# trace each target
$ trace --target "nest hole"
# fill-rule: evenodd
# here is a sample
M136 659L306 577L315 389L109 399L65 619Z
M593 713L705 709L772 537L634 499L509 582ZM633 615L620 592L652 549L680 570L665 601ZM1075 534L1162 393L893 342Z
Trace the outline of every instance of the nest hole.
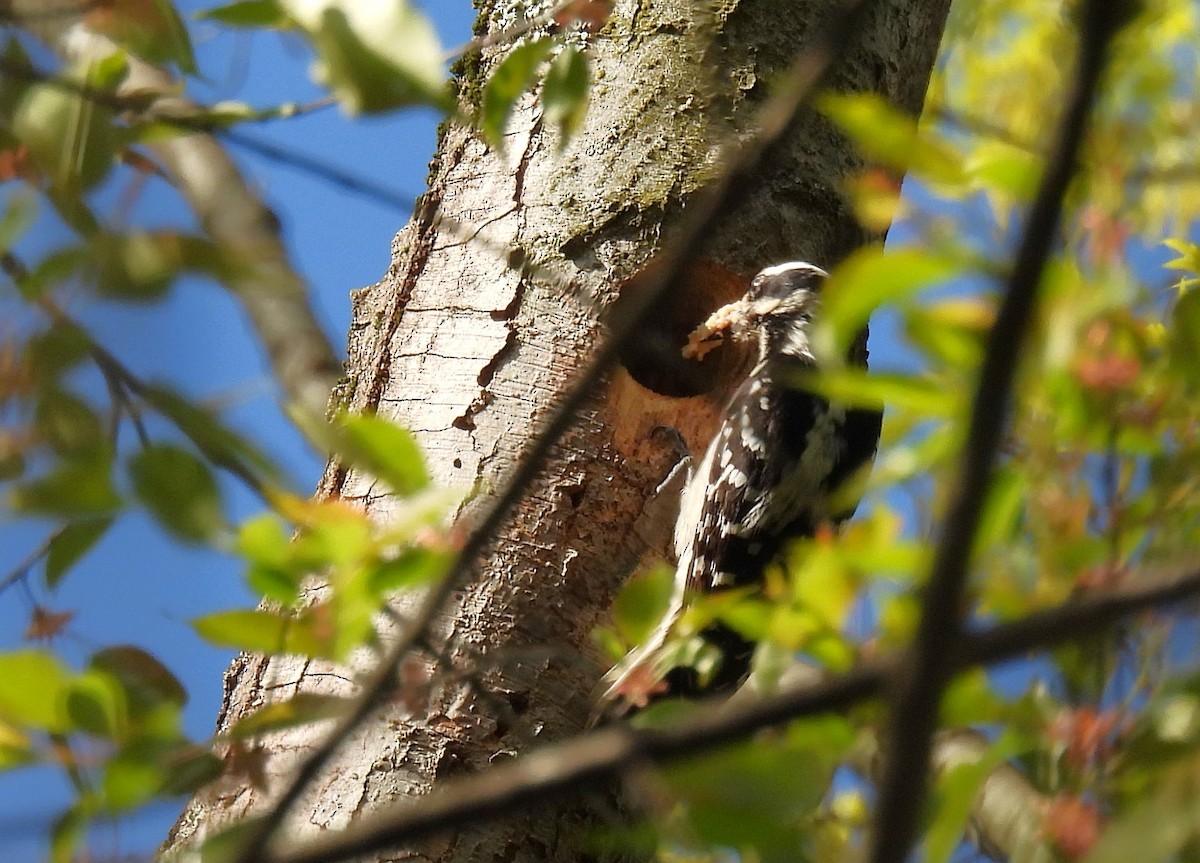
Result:
M699 361L684 358L681 353L690 333L717 308L742 296L748 287L748 279L714 261L701 260L683 271L643 321L637 334L621 354L620 362L635 382L657 394L679 398L701 395L719 389L721 382L744 366L748 353L742 346L732 344L727 340ZM612 307L611 319L615 322L628 312L632 300L649 287L660 271L660 265L652 261L648 266L619 285L619 297Z

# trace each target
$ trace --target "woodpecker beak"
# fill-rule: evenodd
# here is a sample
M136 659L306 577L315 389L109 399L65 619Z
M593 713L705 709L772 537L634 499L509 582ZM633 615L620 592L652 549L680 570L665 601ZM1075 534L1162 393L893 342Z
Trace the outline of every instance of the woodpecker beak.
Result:
M686 358L699 360L720 345L727 331L736 339L741 339L753 330L749 300L745 297L718 309L689 335L688 341L681 353Z

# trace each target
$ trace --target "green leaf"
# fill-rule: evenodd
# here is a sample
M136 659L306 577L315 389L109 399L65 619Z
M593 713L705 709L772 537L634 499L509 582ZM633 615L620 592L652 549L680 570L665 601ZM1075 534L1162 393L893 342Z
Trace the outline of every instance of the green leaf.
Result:
M44 575L47 586L52 589L57 587L68 570L100 540L113 523L113 519L96 519L71 523L62 528L49 542L46 558Z
M17 724L54 733L62 733L71 729L65 706L65 697L71 678L70 672L54 656L41 651L21 650L0 655L0 717Z
M91 263L89 252L85 247L70 247L55 251L40 260L25 277L19 281L18 286L22 296L29 300L35 300L71 281L87 271ZM55 324L53 330L72 330L79 332L76 328L61 324Z
M36 762L37 756L29 736L19 728L0 719L0 771L12 769Z
M62 455L80 454L98 449L102 450L108 446L108 432L104 422L96 415L89 404L70 392L54 388L42 393L38 401L35 413L36 428L53 450Z
M136 746L120 752L105 763L102 784L104 808L110 813L124 812L146 803L155 796L165 777L164 766L149 752L145 752Z
M277 477L278 472L268 459L244 439L227 428L211 413L194 405L176 392L160 386L148 386L139 393L146 402L176 425L213 465L225 468L238 475L248 476L255 481L261 480L255 472L261 472L269 478Z
M615 599L613 607L614 622L622 638L629 644L641 643L653 630L667 610L675 587L674 571L672 567L659 565L637 574L627 582Z
M443 68L442 51L434 29L426 17L407 0L393 0L387 3L364 3L359 0L282 0L282 7L307 33L319 57L313 77L333 91L347 110L353 113L385 111L414 104L429 104L444 110L451 109Z
M0 482L6 482L18 479L24 475L27 464L24 454L19 452L0 453Z
M106 672L96 669L90 669L82 674L72 683L66 696L66 710L75 729L116 740L123 736L128 726L128 707L124 691L116 678Z
M1004 213L1006 208L997 204L997 199L1001 197L1015 203L1025 203L1031 201L1036 193L1044 166L1042 160L1037 155L1001 142L989 142L985 141L975 147L965 165L965 170L972 186L984 192L996 207L998 213Z
M76 852L85 837L91 819L80 803L67 810L55 821L51 830L49 860L53 863L73 863L76 859Z
M121 500L113 488L110 475L111 465L106 455L60 464L47 475L15 488L12 494L12 505L22 511L62 517L68 519L96 516L106 516L119 508Z
M90 664L91 669L111 675L122 687L131 710L136 715L144 715L164 704L179 707L185 706L188 697L186 690L176 676L154 656L141 648L131 645L117 645L100 650L92 656Z
M302 580L309 574L309 568L294 558L291 538L280 519L272 513L265 513L243 523L238 532L235 548L250 564L246 578L252 588L266 598L287 605L296 601Z
M267 733L322 721L344 715L353 703L353 699L313 693L300 693L288 700L270 703L240 720L226 733L226 737L236 740L252 738Z
M70 325L54 324L48 329L30 338L26 345L22 364L34 372L36 381L44 385L53 385L66 372L74 368L89 355L89 342L85 333L78 328Z
M138 451L130 461L129 470L137 497L164 527L185 541L200 542L214 538L223 528L225 523L219 489L207 465L187 450L164 444L158 444Z
M380 563L369 574L370 591L374 597L383 597L395 591L424 586L441 580L445 575L454 556L451 552L418 546L406 549L397 557Z
M586 114L589 99L590 67L586 55L581 51L568 45L552 61L544 79L542 96L543 112L546 121L559 127L560 133L559 147L564 148L581 124Z
M798 374L788 381L789 385L811 391L849 406L877 409L887 406L905 408L931 417L957 417L963 394L943 381L926 376L885 373L869 373L859 368L844 368L837 371Z
M537 72L554 44L549 38L541 38L516 46L495 69L489 78L483 92L480 129L486 142L497 150L503 150L503 137L512 108L518 98L531 87L535 80Z
M950 260L922 250L911 248L885 252L881 246L868 246L856 252L838 266L822 289L822 313L813 334L814 349L834 363L841 361L873 311L882 304L908 301L919 292L945 281L958 273L962 267Z
M139 57L153 64L175 63L184 74L195 74L197 70L188 33L170 0L144 0L138 3L118 3L107 5L103 15L89 15L88 28L101 33Z
M1012 742L1002 739L977 760L955 764L938 778L935 815L924 840L924 854L920 857L930 863L948 863L961 842L971 811L981 787L991 773L1011 754Z
M167 760L166 769L157 793L163 797L173 797L193 794L205 785L221 776L225 767L225 762L209 751L193 745L183 745Z
M1192 386L1200 385L1200 290L1193 289L1182 294L1177 300L1172 310L1168 334L1168 347L1171 366Z
M162 298L175 279L187 272L205 273L219 280L230 274L217 245L207 239L172 231L141 231L122 235L100 234L91 243L91 259L98 267L96 284L99 291L106 296L133 301L152 301Z
M9 196L6 209L0 219L0 251L5 252L11 251L18 240L29 230L37 216L37 199L30 194L18 192Z
M79 194L101 182L113 166L118 145L118 137L111 112L97 103L48 84L38 84L30 87L17 109L11 128L19 141L27 146L34 161L56 187Z
M268 29L282 29L291 25L291 19L287 16L277 0L242 0L222 6L198 12L195 16L198 20L208 20L234 27L250 27Z
M963 173L958 154L948 145L934 138L932 132L919 133L916 118L896 108L881 96L871 93L825 93L818 99L818 107L835 121L850 137L858 149L871 160L904 172L910 171L932 181L954 185L962 182Z
M311 618L277 613L265 610L236 609L207 615L193 620L193 626L201 637L215 645L234 649L272 654L298 654L306 656L325 656L328 638L319 637Z
M347 415L342 416L337 435L340 454L357 467L362 468L386 483L400 496L411 496L428 486L429 478L421 452L410 432L375 415Z
M745 858L769 862L798 860L797 849L803 847L800 832L826 792L838 750L827 743L823 748L782 744L767 747L743 743L722 749L702 759L694 759L666 768L662 773L671 790L687 804L682 813L692 834L706 845L735 849Z

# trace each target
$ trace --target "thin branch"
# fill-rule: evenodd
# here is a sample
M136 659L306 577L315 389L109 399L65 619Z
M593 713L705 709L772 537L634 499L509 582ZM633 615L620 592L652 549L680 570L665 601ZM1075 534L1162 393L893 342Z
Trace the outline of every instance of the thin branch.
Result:
M922 616L914 645L897 678L885 764L869 859L874 863L899 863L906 859L914 839L925 792L931 749L943 692L954 665L955 650L961 637L966 579L975 538L1007 415L1017 363L1032 319L1038 287L1057 234L1065 195L1074 171L1103 68L1108 44L1123 21L1105 0L1089 0L1080 8L1081 36L1075 81L1046 172L1028 218L987 346L957 480L952 492L925 592Z
M341 833L328 832L288 848L262 853L259 863L332 863L399 845L454 826L513 813L571 790L602 783L631 768L687 758L742 739L759 730L807 716L845 709L881 694L901 665L896 659L866 665L823 682L792 687L776 695L748 702L733 710L698 709L690 721L662 729L637 729L624 725L608 727L523 756L452 784L427 796L405 802L365 818ZM992 664L1090 635L1131 615L1200 597L1200 571L1193 563L1189 568L1163 569L1146 574L1136 587L1099 594L1033 614L1019 621L964 635L950 665L953 674L977 665Z
M4 592L15 583L25 580L31 568L40 560L47 555L53 542L65 531L65 525L54 530L20 562L14 566L4 578L0 580L0 593Z
M352 708L308 757L236 857L235 863L255 863L289 811L331 758L343 741L385 701L394 674L406 654L422 639L440 610L473 572L481 556L543 468L553 448L573 424L599 381L633 340L641 336L641 324L671 292L688 262L695 259L720 218L732 210L751 185L746 181L812 95L834 62L854 40L860 19L874 0L847 0L799 53L775 94L759 110L750 140L731 148L716 179L690 201L675 240L662 251L657 268L648 271L645 287L630 298L624 315L612 324L609 337L599 346L593 358L566 393L514 471L461 548L442 583L429 590L412 615L412 627L403 633L363 684L362 691Z

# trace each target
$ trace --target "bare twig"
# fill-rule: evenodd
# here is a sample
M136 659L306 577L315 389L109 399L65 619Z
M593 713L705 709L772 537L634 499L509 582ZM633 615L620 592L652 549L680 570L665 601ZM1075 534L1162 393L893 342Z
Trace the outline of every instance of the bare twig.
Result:
M1055 241L1065 195L1073 174L1110 41L1122 21L1105 0L1089 0L1079 10L1082 32L1075 81L1052 156L1030 213L988 342L958 476L942 528L924 598L923 613L912 651L898 677L870 858L873 863L900 863L906 858L914 838L925 789L931 748L943 691L954 665L954 655L962 635L963 600L970 558L995 459L1008 414L1008 404L1018 360L1032 317L1038 286Z
M744 702L734 710L697 710L692 720L666 729L636 729L625 725L609 727L535 752L454 783L426 797L411 800L365 818L341 833L328 832L290 848L262 853L260 863L331 863L391 847L461 824L499 817L574 789L604 782L634 766L683 759L744 738L755 731L799 718L842 709L880 695L901 665L896 659L867 665L823 682L797 686L770 697ZM1163 569L1144 574L1136 587L1099 594L1029 616L1023 620L964 635L950 663L951 672L1002 661L1096 633L1130 615L1200 597L1200 569L1190 568Z
M439 611L475 568L479 558L542 469L553 448L571 426L596 385L641 330L641 323L674 288L687 263L695 258L717 221L734 207L750 186L746 181L809 99L836 59L854 39L860 19L873 0L849 0L841 5L826 26L801 50L777 90L758 112L750 139L728 152L717 178L690 201L674 242L666 247L659 258L659 267L648 272L645 287L630 298L624 315L612 325L609 338L600 345L591 361L564 395L510 477L461 548L443 581L427 593L412 615L412 627L402 634L364 683L356 703L307 758L243 847L234 863L254 863L299 797L325 766L341 744L384 701L396 669L404 657L423 636Z
M25 580L31 568L40 560L47 555L53 542L64 532L65 525L54 530L7 574L0 582L0 594L5 591L14 584Z

